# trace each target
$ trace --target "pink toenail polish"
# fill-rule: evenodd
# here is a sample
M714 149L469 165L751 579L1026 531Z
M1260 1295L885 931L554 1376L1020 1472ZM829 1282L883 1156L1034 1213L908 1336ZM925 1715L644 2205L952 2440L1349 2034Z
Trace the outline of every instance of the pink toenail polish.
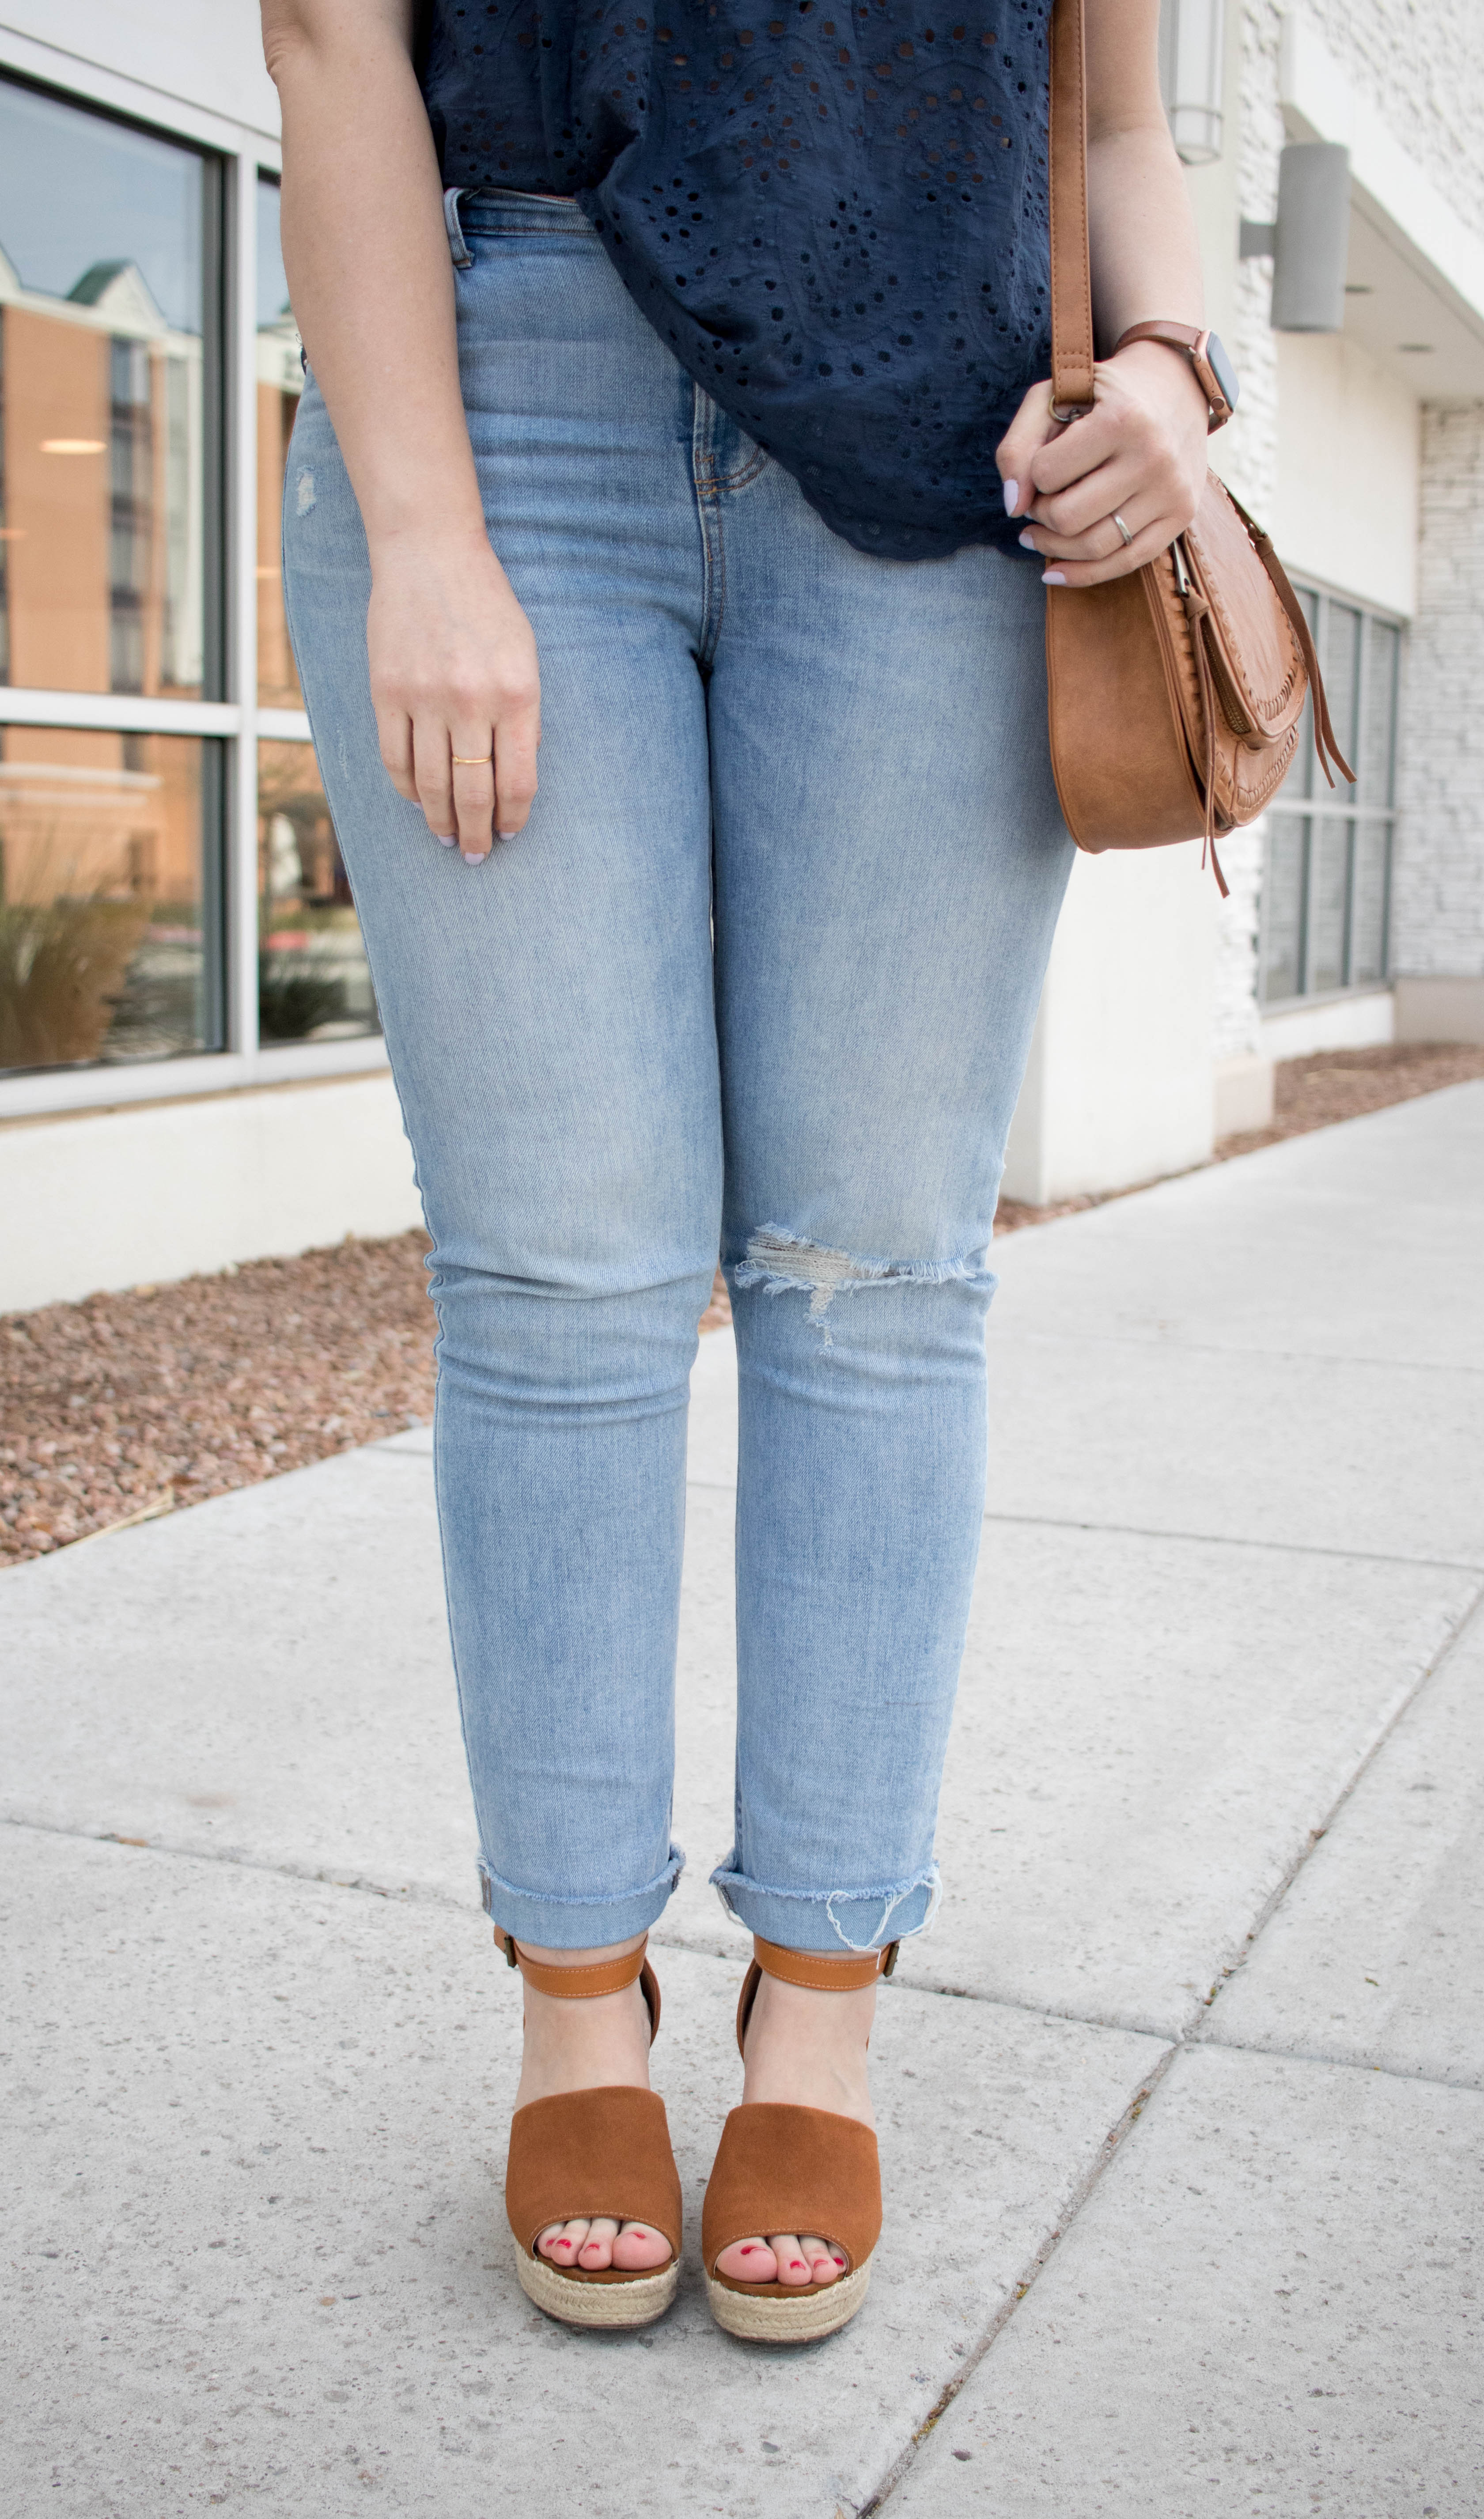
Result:
M744 2255L762 2252L756 2247L750 2244L742 2246L740 2253Z
M791 2270L804 2270L804 2261L800 2260L793 2260L791 2263Z

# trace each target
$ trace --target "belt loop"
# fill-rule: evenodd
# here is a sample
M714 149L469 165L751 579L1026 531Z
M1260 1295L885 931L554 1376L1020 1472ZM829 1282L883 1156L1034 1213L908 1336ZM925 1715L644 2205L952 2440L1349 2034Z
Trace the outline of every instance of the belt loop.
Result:
M468 249L462 231L458 210L458 204L463 187L445 188L443 199L445 223L453 264L459 269L471 267L473 258Z

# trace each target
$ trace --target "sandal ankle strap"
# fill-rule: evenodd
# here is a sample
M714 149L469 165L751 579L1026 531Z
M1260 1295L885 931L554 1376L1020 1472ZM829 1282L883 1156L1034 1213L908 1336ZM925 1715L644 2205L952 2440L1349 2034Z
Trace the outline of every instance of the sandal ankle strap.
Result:
M621 1991L638 1980L649 2016L651 2045L660 2025L661 2002L659 1983L646 1958L647 1934L635 1950L616 1960L580 1967L565 1967L533 1961L518 1945L514 1937L496 1924L493 1936L508 1967L519 1969L525 1981L544 1994L563 1999L590 1999Z
M900 1945L895 1942L880 1950L841 1955L794 1951L754 1935L754 1958L762 1972L787 1983L812 1991L841 1992L857 1990L873 1983L879 1976L892 1976Z
M647 1935L635 1950L613 1960L569 1967L534 1961L513 1938L497 1925L493 1928L496 1945L502 1953L509 1967L518 1968L527 1982L545 1995L565 1999L590 1999L620 1992L639 1979L644 1970Z
M877 1951L840 1955L807 1953L790 1950L754 1935L754 1959L746 1973L739 1999L736 2021L736 2036L739 2053L745 2054L745 2036L757 1991L763 1973L807 1990L837 1993L857 1990L893 1973L900 1945L895 1942Z

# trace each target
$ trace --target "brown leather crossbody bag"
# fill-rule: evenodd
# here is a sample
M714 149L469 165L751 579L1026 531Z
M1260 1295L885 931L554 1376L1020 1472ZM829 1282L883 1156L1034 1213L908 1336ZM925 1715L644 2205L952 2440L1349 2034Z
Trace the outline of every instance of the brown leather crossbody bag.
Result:
M1203 837L1225 896L1215 840L1262 813L1280 787L1296 752L1306 696L1311 695L1315 747L1328 779L1354 776L1337 749L1307 620L1270 540L1209 470L1195 519L1167 550L1132 574L1088 589L1047 589L1046 644L1051 760L1064 816L1076 845L1089 852L1156 846ZM1052 407L1070 425L1094 407L1094 356L1087 204L1083 0L1055 0L1051 29L1050 150ZM1132 330L1174 337L1183 328L1152 325Z

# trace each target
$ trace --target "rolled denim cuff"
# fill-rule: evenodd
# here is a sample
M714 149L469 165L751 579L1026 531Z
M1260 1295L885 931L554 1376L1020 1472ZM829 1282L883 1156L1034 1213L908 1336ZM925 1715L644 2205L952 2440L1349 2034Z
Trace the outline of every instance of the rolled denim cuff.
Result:
M907 1881L880 1888L805 1891L778 1888L754 1881L735 1867L735 1851L710 1878L724 1909L750 1931L788 1949L826 1955L874 1950L921 1932L932 1922L941 1896L940 1877L936 1862Z
M658 1876L638 1888L604 1899L578 1899L545 1894L519 1887L502 1879L481 1859L479 1867L483 1912L517 1941L552 1949L602 1948L647 1931L661 1915L684 1867L684 1850L672 1843L668 1864Z

